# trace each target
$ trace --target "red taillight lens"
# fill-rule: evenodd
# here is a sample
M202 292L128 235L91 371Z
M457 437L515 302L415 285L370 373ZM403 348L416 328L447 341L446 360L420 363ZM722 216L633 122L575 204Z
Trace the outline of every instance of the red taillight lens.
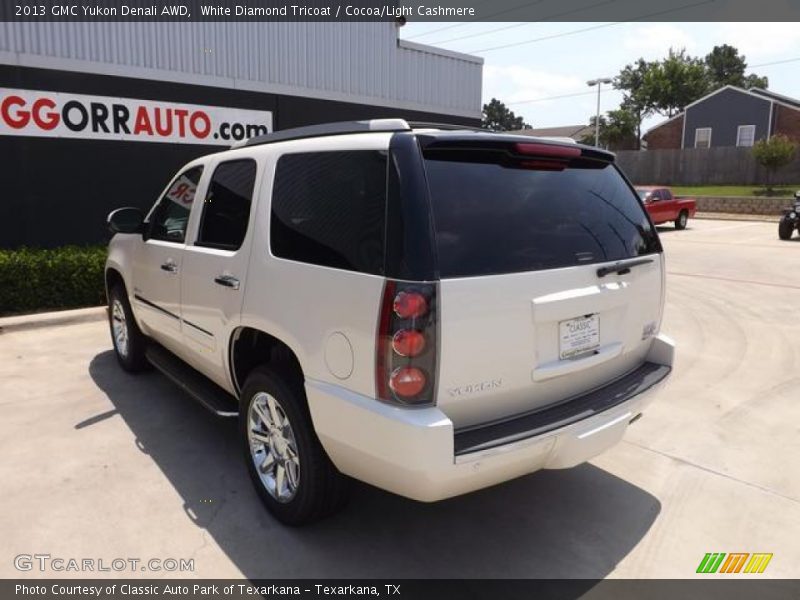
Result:
M402 367L393 371L389 380L389 385L392 391L403 397L410 397L417 396L424 389L426 382L426 377L422 370L415 367Z
M396 332L392 339L392 348L399 356L412 357L417 356L422 353L425 347L425 337L421 332L414 330L403 329Z
M385 402L402 406L430 406L436 403L437 332L438 310L437 306L438 284L434 282L406 282L387 280L384 287L377 330L375 384L377 398Z
M402 291L395 297L393 305L394 312L401 318L405 319L419 317L425 315L428 309L427 300L423 295L417 292L408 292Z

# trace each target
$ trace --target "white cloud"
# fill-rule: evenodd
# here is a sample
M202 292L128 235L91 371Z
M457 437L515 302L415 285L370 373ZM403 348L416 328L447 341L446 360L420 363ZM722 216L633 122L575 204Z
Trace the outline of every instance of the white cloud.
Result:
M695 51L697 44L692 36L678 24L664 23L656 23L632 28L626 35L623 42L624 48L632 53L631 63L641 56L648 60L660 59L667 55L670 48L678 49L685 48L690 55Z
M585 82L578 77L534 69L519 65L497 66L485 65L483 75L483 94L486 102L494 96L507 103L572 93L585 88Z
M774 23L762 22L729 22L718 24L715 37L725 41L720 43L726 43L735 47L746 56L748 63L753 64L770 59L793 58L800 55L800 35L798 35L798 24L791 22Z

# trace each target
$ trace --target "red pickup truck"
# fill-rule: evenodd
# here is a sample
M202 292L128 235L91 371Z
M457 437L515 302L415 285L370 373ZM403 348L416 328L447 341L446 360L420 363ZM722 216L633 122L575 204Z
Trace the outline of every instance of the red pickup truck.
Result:
M645 186L636 188L654 224L660 224L668 222L674 222L675 228L681 230L686 228L689 218L694 216L696 212L696 201L692 198L673 196L672 191L667 187Z

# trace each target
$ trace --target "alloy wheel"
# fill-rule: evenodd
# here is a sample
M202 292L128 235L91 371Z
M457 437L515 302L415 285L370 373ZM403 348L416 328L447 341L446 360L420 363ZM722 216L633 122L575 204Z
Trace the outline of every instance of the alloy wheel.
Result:
M300 461L293 429L286 413L278 401L270 393L258 392L251 401L248 417L248 435L251 457L262 484L271 496L279 502L284 503L291 501L297 492L300 481Z

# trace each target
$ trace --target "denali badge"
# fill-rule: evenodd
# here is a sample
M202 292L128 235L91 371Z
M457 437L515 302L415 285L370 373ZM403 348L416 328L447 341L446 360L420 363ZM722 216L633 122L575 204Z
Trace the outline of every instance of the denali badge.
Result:
M491 389L501 388L502 384L502 379L495 379L486 381L452 388L448 388L448 392L451 397L455 397L464 396Z

